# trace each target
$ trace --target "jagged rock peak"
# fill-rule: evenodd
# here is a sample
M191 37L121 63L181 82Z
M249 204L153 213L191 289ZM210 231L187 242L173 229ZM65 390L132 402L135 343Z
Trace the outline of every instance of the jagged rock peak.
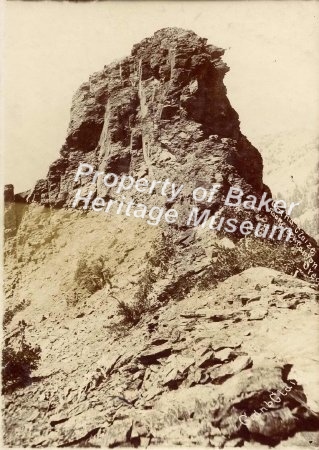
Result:
M152 37L143 39L140 43L134 45L131 54L133 56L143 56L144 51L151 48L156 50L156 46L159 49L171 49L182 48L192 50L193 53L199 53L206 52L212 54L221 56L224 52L224 50L213 45L206 45L208 39L199 37L197 34L192 31L176 27L168 27L156 31Z
M206 185L221 181L226 190L229 185L236 183L242 186L248 192L252 188L259 195L262 191L262 159L258 152L240 132L238 115L229 102L223 79L229 67L222 61L223 49L207 44L207 39L197 36L194 32L177 28L165 28L135 45L130 56L105 66L100 72L96 72L78 89L73 98L70 121L65 142L60 152L61 157L51 165L46 179L38 181L28 200L56 206L67 206L71 204L75 191L79 186L74 184L74 174L80 161L90 163L99 171L130 175L136 178L147 176L152 179L171 178L185 183L185 172L192 183ZM96 195L101 196L109 195L97 186Z

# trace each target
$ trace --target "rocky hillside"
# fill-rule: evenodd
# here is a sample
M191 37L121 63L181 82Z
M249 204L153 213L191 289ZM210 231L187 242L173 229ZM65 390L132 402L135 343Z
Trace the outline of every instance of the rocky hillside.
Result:
M82 446L101 447L162 445L207 446L296 445L307 446L318 442L317 346L316 327L318 292L315 284L292 277L300 255L295 248L251 238L240 239L202 228L171 225L149 226L146 221L131 217L77 210L70 207L77 189L95 189L94 195L106 199L119 200L121 196L86 177L75 183L74 176L80 162L90 163L98 171L159 180L168 178L189 187L174 205L181 213L190 207L192 189L197 186L209 188L216 182L222 186L212 203L199 202L198 206L219 214L228 214L223 204L229 187L235 185L258 198L270 189L263 184L261 155L241 133L238 116L227 99L223 78L228 69L221 59L223 51L189 31L168 28L134 46L131 56L106 67L81 86L74 97L69 128L60 158L50 166L48 176L28 192L14 195L13 186L7 186L5 225L5 293L4 332L6 356L12 371L4 371L4 443L9 446ZM269 214L250 212L252 220L274 221ZM156 192L150 202L166 208L171 206ZM231 207L233 216L242 217L243 211ZM36 364L33 351L38 345L40 357ZM141 201L140 193L133 193L133 199Z
M289 444L305 445L316 440L318 401L316 386L318 369L317 354L317 312L318 291L308 283L266 268L260 267L249 269L218 284L200 288L198 282L186 292L182 292L193 275L199 277L212 265L213 241L201 255L200 250L204 245L203 238L192 239L187 246L176 245L174 250L180 254L153 286L153 295L162 296L162 307L142 315L136 326L124 321L118 310L119 301L131 301L145 279L152 242L161 239L160 231L127 219L106 222L91 212L84 218L76 212L59 211L53 212L41 207L33 207L26 215L18 235L19 243L14 260L7 256L8 302L20 306L6 329L7 344L14 341L21 320L26 321L26 338L33 346L40 345L42 351L40 364L27 385L5 395L5 443L14 446L103 446L149 444L234 446L249 442L271 445L287 439ZM79 277L78 264L84 258L88 262L103 258L105 272L112 270L111 282L94 292L87 290L91 275L84 272ZM244 426L238 418L245 413L249 417L271 400L270 395L278 389L282 391L291 380L297 383L292 391L259 416L255 415ZM169 302L164 301L164 293L169 294ZM229 246L231 242L225 241L219 245Z

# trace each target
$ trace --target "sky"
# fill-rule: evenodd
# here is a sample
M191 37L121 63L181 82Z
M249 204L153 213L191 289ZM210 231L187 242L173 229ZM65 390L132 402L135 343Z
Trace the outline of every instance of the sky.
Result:
M264 135L280 133L295 134L302 143L312 141L317 133L319 120L319 2L270 2L203 2L199 1L99 2L75 3L50 1L38 2L5 2L4 82L4 140L5 144L4 163L5 182L14 184L16 192L31 188L37 179L45 177L49 166L59 155L59 151L64 141L70 116L71 99L75 91L90 75L115 59L129 55L133 45L161 28L175 26L193 30L200 36L208 38L208 42L226 49L224 59L231 69L224 78L230 100L240 117L242 131L257 148Z

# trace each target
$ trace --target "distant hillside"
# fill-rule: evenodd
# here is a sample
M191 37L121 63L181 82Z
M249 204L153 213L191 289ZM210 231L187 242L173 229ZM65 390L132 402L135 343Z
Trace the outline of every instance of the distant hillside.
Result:
M318 158L319 139L318 137L305 144L304 138L299 135L301 134L292 135L284 134L268 135L264 136L258 143L264 162L264 182L270 186L274 196L289 201L300 202L299 206L295 208L292 215L294 219L301 227L318 241L319 237L318 224L319 219L318 208Z

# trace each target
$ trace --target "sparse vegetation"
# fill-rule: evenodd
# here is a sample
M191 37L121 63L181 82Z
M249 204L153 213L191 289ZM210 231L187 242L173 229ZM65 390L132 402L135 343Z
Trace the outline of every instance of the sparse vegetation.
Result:
M170 266L170 262L175 253L172 236L162 234L161 240L153 244L150 252L146 254L147 266L143 276L142 276L138 290L135 295L132 304L120 301L118 305L118 314L122 316L124 324L133 325L137 324L145 313L152 311L155 307L149 297L152 291L154 283L168 272Z
M6 309L3 316L3 325L6 326L11 322L16 313L22 311L30 305L30 301L26 301L25 298L23 301L19 303L11 309Z
M163 233L161 239L153 244L150 254L145 256L149 258L148 260L150 267L159 267L161 274L166 273L169 268L171 259L172 259L175 253L175 250L172 235Z
M118 305L118 313L123 319L123 323L127 325L135 325L147 312L151 312L157 308L159 303L163 305L170 297L181 301L195 285L201 290L212 288L222 281L251 267L256 267L260 266L275 269L292 275L303 259L297 249L286 244L253 238L240 239L234 248L229 248L216 244L213 249L210 268L199 275L191 274L178 280L159 296L157 304L151 298L154 284L158 279L163 278L168 271L175 251L171 236L163 236L162 239L153 245L151 250L147 256L147 266L132 303L120 301Z
M231 276L239 273L251 267L256 267L260 266L270 268L284 272L288 274L293 275L299 264L301 263L302 259L297 249L281 243L266 241L259 239L246 238L239 241L235 248L225 248L216 244L212 257L212 264L209 270L207 270L200 280L198 286L203 289L210 287L218 282L222 281Z
M24 328L21 327L18 338L19 342L15 349L12 345L6 345L3 350L2 359L2 378L3 392L5 393L25 385L30 379L31 371L37 369L40 359L41 350L39 346L32 347L31 344L26 342Z
M122 315L123 323L128 324L134 325L138 323L140 319L145 313L150 312L152 308L150 300L146 297L135 300L135 301L130 305L124 301L118 301L118 308L117 312L121 317Z
M92 295L97 291L101 289L107 284L108 284L112 287L111 281L112 273L110 269L105 266L105 259L101 256L98 258L91 260L91 261L83 256L78 262L76 271L74 277L74 279L80 287L87 291Z

